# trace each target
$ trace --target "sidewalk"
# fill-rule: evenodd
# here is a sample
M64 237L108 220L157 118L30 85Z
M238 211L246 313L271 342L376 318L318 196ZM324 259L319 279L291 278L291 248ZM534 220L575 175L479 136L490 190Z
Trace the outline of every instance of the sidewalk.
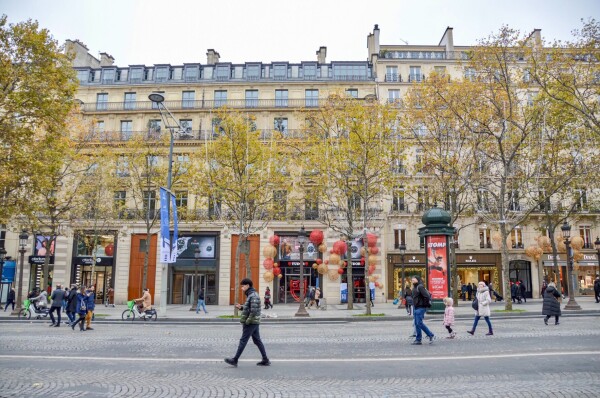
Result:
M314 309L306 310L311 317L305 318L294 317L299 308L299 304L279 304L268 310L261 310L267 321L308 321L312 320L323 321L362 321L385 320L411 320L403 307L399 309L390 300L386 303L375 302L375 306L371 309L372 314L384 314L384 316L372 317L365 317L355 316L365 313L365 304L354 304L354 310L347 310L347 304L328 304L326 310ZM202 311L198 314L190 310L190 305L168 305L166 314L158 313L158 321L207 322L205 321L237 322L237 319L223 318L221 317L233 315L233 306L225 305L207 305L208 314L204 314ZM527 303L519 304L513 304L513 310L526 310L522 312L505 313L495 311L504 310L505 302L492 303L492 317L512 317L541 315L542 299L528 299ZM595 303L594 296L583 296L575 298L583 311L564 311L567 299L562 302L563 315L576 314L591 314L600 315L600 303ZM115 307L106 307L102 305L95 305L96 321L103 320L121 320L121 314L128 307L119 304ZM470 301L460 301L455 309L455 317L460 318L472 318L474 314ZM10 316L10 309L5 312L0 311L0 320L16 319ZM443 317L443 314L427 314L430 318Z

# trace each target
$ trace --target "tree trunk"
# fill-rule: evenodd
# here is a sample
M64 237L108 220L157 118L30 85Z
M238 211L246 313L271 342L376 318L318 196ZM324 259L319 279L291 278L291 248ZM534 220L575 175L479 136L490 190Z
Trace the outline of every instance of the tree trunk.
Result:
M512 299L510 287L509 260L508 246L506 241L508 237L509 231L507 231L506 224L501 224L500 229L502 240L501 259L502 265L502 284L504 288L505 310L512 311Z
M151 234L149 230L147 230L146 241L146 245L144 255L144 262L142 280L142 290L146 288L147 286L147 281L149 262L149 255L151 239Z
M454 289L450 292L454 302L454 307L458 307L460 296L460 289L457 270L456 253L456 247L454 243L450 246L450 257L451 265L450 264L451 271L451 289Z
M236 249L235 261L234 268L235 277L234 278L234 316L239 316L239 311L235 304L238 304L238 290L240 281L239 278L240 260L241 252L242 238L241 233L238 237L238 243Z
M347 268L347 292L348 290L347 299L347 309L352 311L353 307L353 282L352 265L348 263ZM350 247L351 246L347 245L347 251L346 255L347 259L351 260L351 252ZM350 237L347 239L351 239ZM365 265L366 267L366 262Z
M371 315L371 299L370 301L371 296L369 280L367 274L368 274L369 258L369 249L367 235L367 230L368 229L364 228L363 233L363 246L365 249L365 275L364 279L365 291L365 296L366 306L365 304L366 311L366 315ZM366 217L366 213L362 216ZM348 265L351 267L351 264Z

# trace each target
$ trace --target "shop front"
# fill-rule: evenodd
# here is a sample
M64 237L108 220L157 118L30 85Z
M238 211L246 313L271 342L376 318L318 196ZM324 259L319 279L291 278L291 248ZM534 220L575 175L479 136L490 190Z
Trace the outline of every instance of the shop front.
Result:
M583 253L583 259L579 260L576 264L576 273L578 282L578 286L581 294L590 295L594 295L594 282L595 278L599 271L598 264L598 258L597 254L587 253Z
M300 247L297 235L288 235L284 232L280 233L276 233L280 238L279 250L277 259L281 272L281 278L275 278L273 282L274 289L273 300L274 303L292 303L299 302L301 297L300 284ZM306 242L303 257L304 267L303 271L304 281L303 285L304 289L305 297L310 287L319 287L323 291L323 276L319 274L312 266L318 258L321 258L321 254L312 242Z
M388 299L393 299L398 296L398 292L412 286L411 279L414 276L420 276L425 282L426 268L426 256L422 253L405 253L404 258L399 254L394 254L388 254L388 281L387 285L391 287L387 293Z
M75 234L74 241L70 282L87 287L93 286L95 291L95 299L96 303L105 303L108 298L109 289L114 289L114 282L115 266L114 261L116 250L116 231L110 231L98 234L83 231Z
M487 284L492 283L493 289L499 292L503 292L500 280L501 261L499 253L456 253L456 259L458 280L456 285L460 286L462 291L464 286L470 285L476 288L479 281L483 281Z
M574 264L574 272L578 287L578 291L575 295L594 295L593 287L595 278L598 271L598 259L597 254L591 253L584 253L583 258ZM556 258L558 267L558 273L554 265L554 256L550 254L544 254L543 259L543 278L547 283L552 282L558 285L559 280L564 295L569 295L570 285L568 282L568 278L566 256L564 253L559 253Z
M218 246L219 248L219 234L196 234L182 233L177 241L178 253L176 262L169 265L168 294L168 304L185 304L194 305L197 301L197 292L199 287L205 291L205 301L207 305L217 305L217 301L219 285L218 281L219 263Z

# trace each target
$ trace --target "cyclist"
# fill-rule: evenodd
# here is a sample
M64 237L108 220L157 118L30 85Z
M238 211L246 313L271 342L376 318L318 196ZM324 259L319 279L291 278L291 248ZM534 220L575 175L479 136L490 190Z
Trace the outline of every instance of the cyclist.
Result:
M135 299L134 300L137 305L138 303L138 309L142 317L146 316L145 315L145 311L151 309L151 296L149 292L149 288L146 288L143 290L143 294L141 298Z

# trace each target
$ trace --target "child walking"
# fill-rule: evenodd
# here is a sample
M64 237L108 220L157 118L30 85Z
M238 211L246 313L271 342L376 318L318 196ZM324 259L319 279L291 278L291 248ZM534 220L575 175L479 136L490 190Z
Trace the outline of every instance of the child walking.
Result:
M453 299L449 297L445 297L443 301L446 307L445 308L443 326L444 324L450 335L446 339L453 339L455 336L455 332L452 330L452 326L454 326L455 319L454 316Z

